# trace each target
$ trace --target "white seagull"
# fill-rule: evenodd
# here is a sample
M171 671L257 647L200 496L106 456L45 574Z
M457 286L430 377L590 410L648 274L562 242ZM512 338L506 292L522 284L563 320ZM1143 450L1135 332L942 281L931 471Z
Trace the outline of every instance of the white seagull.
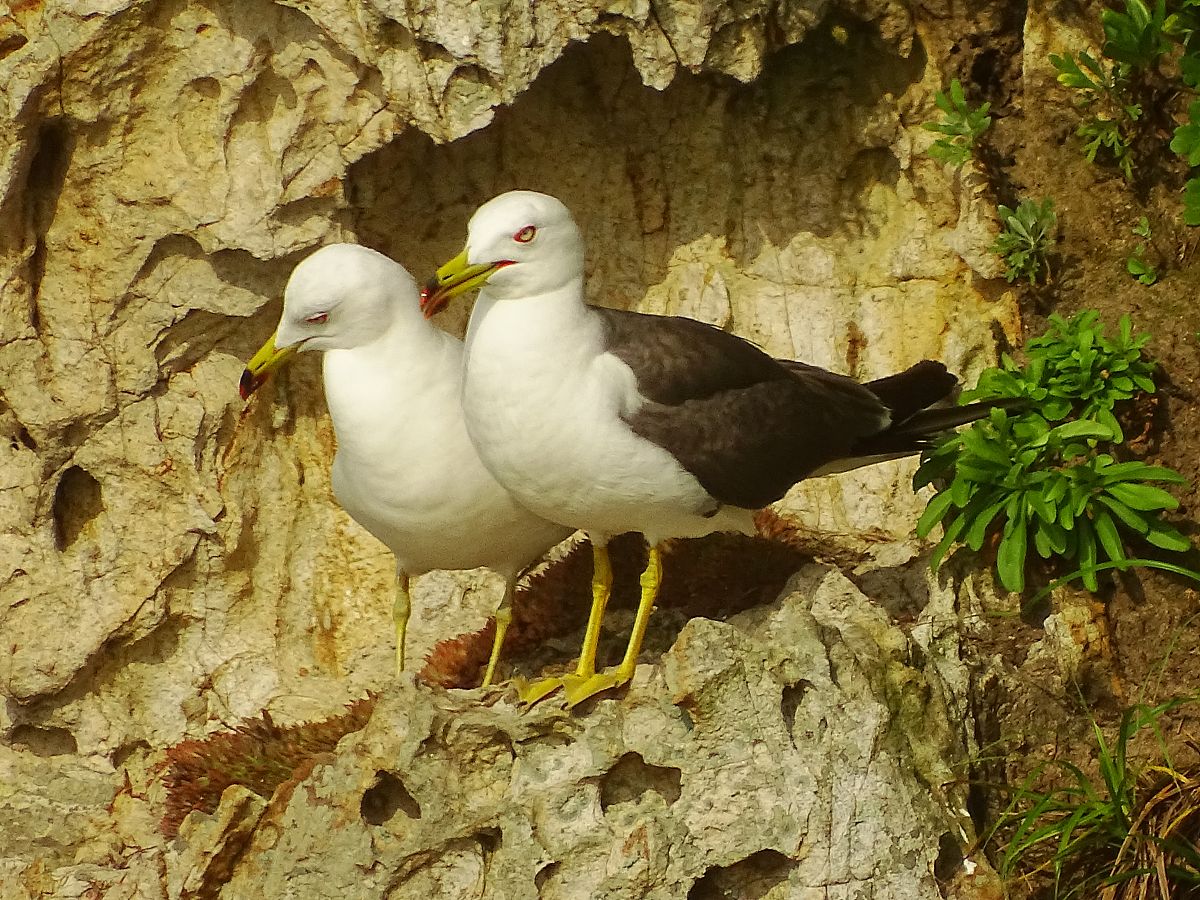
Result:
M323 351L323 384L338 447L332 466L332 489L340 505L395 555L396 587L393 606L397 672L404 669L405 634L410 614L409 578L431 571L487 567L505 577L505 591L496 613L495 637L483 684L491 684L511 613L512 596L521 573L574 530L542 519L517 503L484 468L468 436L460 403L464 344L431 324L421 314L417 285L405 268L378 252L352 244L331 244L314 252L296 266L285 288L283 312L277 331L249 361L239 387L244 400L297 351Z
M466 249L439 269L423 290L422 306L432 316L457 294L480 288L467 333L462 405L470 435L487 469L524 505L544 518L587 531L596 551L592 609L575 674L538 682L522 694L531 703L562 687L570 705L630 680L661 579L660 543L669 538L701 536L721 529L753 533L752 511L777 500L801 479L918 453L941 431L983 416L990 405L926 409L950 396L958 382L940 362L922 361L903 373L866 384L802 363L773 359L749 342L697 321L588 306L584 300L584 241L569 211L555 197L517 190L499 196L479 208L469 222ZM651 546L637 614L625 656L615 670L595 671L596 644L611 580L605 543L624 531L640 531Z

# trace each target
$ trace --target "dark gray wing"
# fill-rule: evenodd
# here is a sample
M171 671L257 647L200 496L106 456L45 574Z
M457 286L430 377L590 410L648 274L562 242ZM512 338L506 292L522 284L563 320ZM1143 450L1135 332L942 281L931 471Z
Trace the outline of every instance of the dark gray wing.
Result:
M851 456L862 440L886 430L889 410L871 390L849 378L803 364L782 364L745 340L694 320L595 308L607 325L607 349L631 368L647 404L625 419L636 433L669 451L720 504L756 509L781 498L792 485L832 461Z

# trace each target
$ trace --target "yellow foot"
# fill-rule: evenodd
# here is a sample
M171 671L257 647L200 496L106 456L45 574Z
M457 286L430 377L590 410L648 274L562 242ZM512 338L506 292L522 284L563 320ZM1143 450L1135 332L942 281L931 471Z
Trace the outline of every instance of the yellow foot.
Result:
M592 675L588 677L568 676L563 679L567 707L573 707L591 697L608 690L625 685L630 681L634 673L634 667L619 666Z
M515 680L518 696L522 704L532 706L549 696L564 686L565 681L564 677L549 677L530 683L526 682L522 679Z

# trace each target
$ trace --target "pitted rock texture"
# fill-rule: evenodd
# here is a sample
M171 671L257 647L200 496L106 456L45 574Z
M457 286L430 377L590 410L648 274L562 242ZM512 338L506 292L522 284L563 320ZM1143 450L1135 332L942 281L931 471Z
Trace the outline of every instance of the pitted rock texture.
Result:
M420 276L460 247L469 211L493 193L519 185L558 193L574 208L589 237L590 292L595 302L698 316L753 339L771 351L870 378L932 355L969 377L995 356L995 335L1016 333L1015 301L986 282L995 219L983 194L920 154L940 73L928 27L898 0L699 2L437 2L98 0L65 4L24 0L0 7L0 569L0 728L35 780L77 756L112 795L132 771L134 794L152 796L152 762L162 747L269 710L280 723L319 717L391 681L391 556L333 504L327 477L334 444L313 359L301 359L245 412L235 389L244 362L274 327L286 274L305 253L330 240L359 240L393 255ZM909 536L920 504L908 488L909 463L801 486L782 505L812 527L865 546ZM500 594L495 577L433 573L417 583L410 649L415 660L440 637L479 627ZM45 894L80 892L20 842L4 836L0 873L20 873ZM79 817L64 812L57 843L84 840ZM777 872L776 856L756 856L744 870ZM467 311L458 308L446 326L461 329Z
M624 699L601 699L572 714L547 704L525 712L505 698L484 706L474 694L432 692L405 683L382 697L364 731L348 736L300 782L280 789L267 807L254 806L254 834L214 896L409 897L674 898L688 896L747 896L747 885L759 883L764 898L939 898L932 870L940 835L960 829L944 788L953 778L944 761L959 750L957 734L924 727L928 718L942 719L944 686L931 667L913 667L907 640L844 576L828 567L810 566L799 573L778 603L721 621L689 621L660 665L643 665ZM245 827L246 795L231 788L215 816L192 814L180 832L183 845L213 846L214 822L236 837ZM167 867L171 884L200 884L210 857L184 854Z
M757 340L770 350L869 378L936 355L969 375L992 357L992 326L1013 330L1013 306L978 294L962 256L944 171L911 152L926 135L914 126L939 76L914 48L906 12L890 3L833 15L828 4L637 6L605 11L580 6L448 4L408 12L383 4L269 4L259 0L235 7L180 2L104 3L92 9L23 3L3 21L28 39L0 60L0 86L12 125L0 134L0 267L3 464L0 558L0 689L15 701L10 720L69 730L86 754L164 743L269 706L281 721L305 717L385 682L390 651L388 554L332 504L327 477L333 445L315 365L305 359L244 414L234 388L244 361L272 328L289 266L322 241L355 237L395 255L419 274L458 248L472 206L514 184L559 192L575 209L590 238L590 291L597 302L697 315ZM909 465L892 465L799 488L786 505L817 528L878 538L908 535L919 504L907 487ZM413 639L417 657L438 635L477 624L496 600L495 578L431 576L418 589Z

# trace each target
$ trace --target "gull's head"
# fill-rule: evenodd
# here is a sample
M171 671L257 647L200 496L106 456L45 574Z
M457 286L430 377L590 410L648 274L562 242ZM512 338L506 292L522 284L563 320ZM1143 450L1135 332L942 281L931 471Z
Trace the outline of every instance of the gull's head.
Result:
M250 360L241 378L240 393L245 400L295 353L303 351L349 350L371 343L390 327L405 305L415 311L419 302L416 282L403 267L378 252L353 244L333 244L318 249L295 267L285 288L283 313L276 332Z
M488 296L503 300L539 296L552 292L582 278L584 261L583 238L567 206L553 196L530 191L512 191L498 196L479 208L469 221L467 245L460 254L440 268L422 291L420 304L428 317L443 309L451 298L487 284Z

